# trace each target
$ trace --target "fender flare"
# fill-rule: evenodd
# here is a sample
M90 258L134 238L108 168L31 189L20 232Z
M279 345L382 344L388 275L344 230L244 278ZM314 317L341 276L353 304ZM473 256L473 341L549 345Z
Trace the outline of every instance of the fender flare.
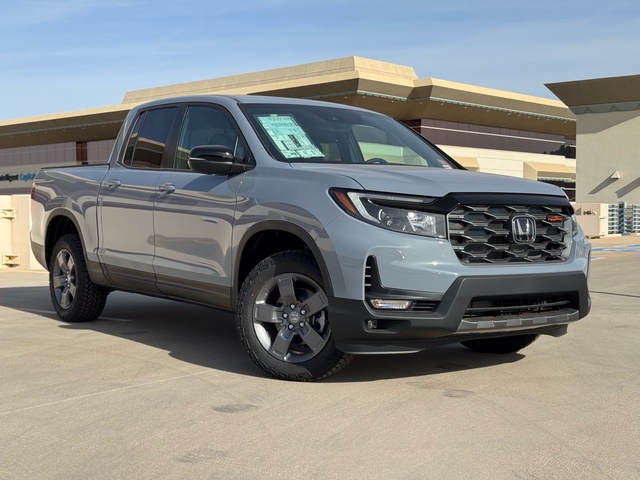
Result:
M331 277L328 270L322 250L318 246L311 234L298 225L286 221L278 220L265 220L265 221L255 224L248 228L240 240L237 247L237 254L234 260L232 298L233 304L235 304L239 287L240 265L248 242L257 234L268 231L282 231L293 235L300 239L313 255L318 265L323 281L325 289L328 295L333 296L333 287Z

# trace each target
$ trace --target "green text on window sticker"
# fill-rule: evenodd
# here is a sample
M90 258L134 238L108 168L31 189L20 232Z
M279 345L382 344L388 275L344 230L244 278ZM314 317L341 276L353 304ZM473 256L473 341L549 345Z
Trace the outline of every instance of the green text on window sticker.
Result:
M263 127L278 149L285 158L303 158L324 157L323 153L313 144L305 132L292 116L286 115L278 116L274 115L257 117Z

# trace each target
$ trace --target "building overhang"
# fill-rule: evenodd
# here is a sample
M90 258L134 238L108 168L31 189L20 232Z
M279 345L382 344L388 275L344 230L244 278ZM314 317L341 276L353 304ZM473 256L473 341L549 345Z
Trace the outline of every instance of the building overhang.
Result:
M480 170L478 159L475 157L453 155L452 158L461 165L469 170L478 171Z
M566 105L577 115L588 113L605 113L619 111L627 111L640 110L640 75L625 76L563 82L545 84L549 89Z
M57 114L53 114L0 122L0 148L6 148L70 142L84 142L109 139L115 138L122 123L131 107L118 105L111 107L107 107Z
M432 78L419 79L411 67L357 57L347 57L332 60L270 70L127 92L121 104L115 106L0 122L0 148L72 141L88 141L114 138L123 119L133 106L155 99L184 95L209 94L250 94L315 99L356 106L380 112L402 120L426 118L559 135L575 139L575 116L562 102Z
M575 167L563 164L542 162L525 161L523 165L523 176L530 179L537 180L572 181L575 182L576 176L576 171Z

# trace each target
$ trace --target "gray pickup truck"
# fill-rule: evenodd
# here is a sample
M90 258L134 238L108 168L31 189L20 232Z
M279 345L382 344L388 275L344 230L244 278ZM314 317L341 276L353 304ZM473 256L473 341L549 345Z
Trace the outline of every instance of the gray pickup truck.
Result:
M42 169L32 188L33 223L31 239L34 256L49 271L51 297L58 316L71 323L98 319L110 291L121 290L206 305L235 312L239 339L253 361L271 377L293 380L317 380L339 371L357 354L417 352L431 346L459 342L475 352L513 353L532 343L541 334L559 336L567 332L567 325L587 315L591 306L587 283L591 247L577 224L569 201L559 188L544 183L467 171L415 132L395 120L371 111L322 102L252 96L191 96L154 101L131 109L118 135L108 165Z

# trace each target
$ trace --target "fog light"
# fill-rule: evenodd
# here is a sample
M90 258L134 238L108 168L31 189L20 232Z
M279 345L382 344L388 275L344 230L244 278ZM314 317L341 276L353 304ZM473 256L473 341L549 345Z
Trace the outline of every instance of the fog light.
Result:
M369 301L373 308L378 309L402 310L406 310L411 306L412 302L411 300L400 300L378 299L370 299Z

